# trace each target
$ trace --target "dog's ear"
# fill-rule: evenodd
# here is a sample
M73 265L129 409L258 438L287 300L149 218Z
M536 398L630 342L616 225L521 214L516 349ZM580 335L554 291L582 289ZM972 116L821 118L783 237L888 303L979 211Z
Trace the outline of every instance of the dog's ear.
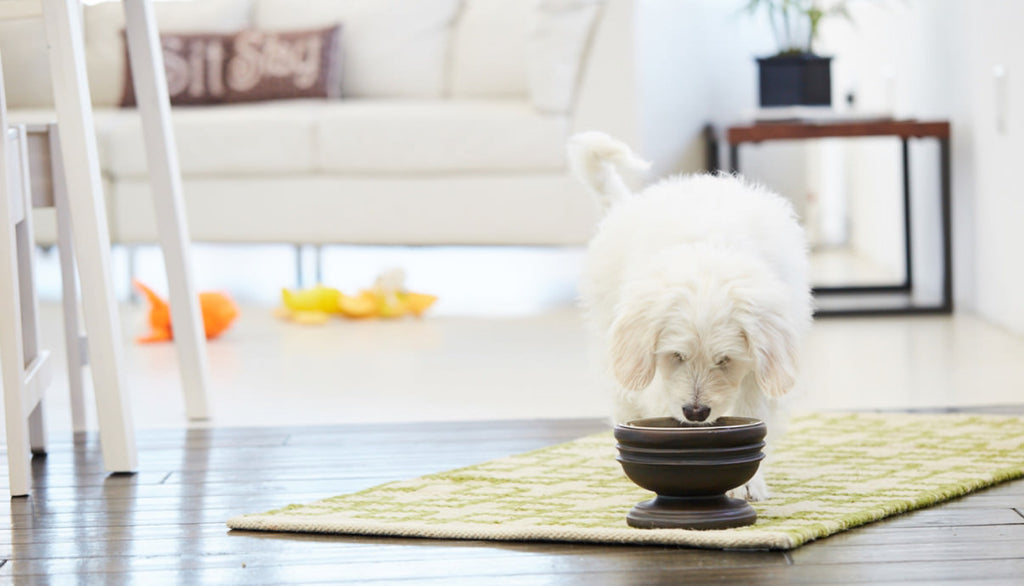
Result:
M638 391L647 387L653 379L656 368L655 352L659 330L646 311L640 310L622 312L611 326L609 338L610 339L611 365L614 376L623 387L630 390Z
M799 336L792 319L788 319L779 311L769 309L756 312L744 323L744 332L754 359L755 376L757 384L766 395L773 397L779 397L787 393L796 383L798 368L797 364Z

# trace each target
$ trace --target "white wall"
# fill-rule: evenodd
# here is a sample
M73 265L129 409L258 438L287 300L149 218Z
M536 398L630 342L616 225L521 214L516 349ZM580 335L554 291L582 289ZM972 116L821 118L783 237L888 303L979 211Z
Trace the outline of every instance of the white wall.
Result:
M582 82L584 99L578 105L575 130L602 129L626 141L655 164L648 177L654 178L673 173L698 171L704 168L703 128L709 122L733 121L754 106L756 101L756 70L751 55L771 52L772 43L769 28L740 13L736 3L710 0L608 0Z
M705 168L704 125L712 122L719 127L748 118L757 105L757 68L754 57L774 54L775 46L769 27L762 16L750 16L740 10L741 3L704 0L645 0L637 3L637 69L639 77L640 139L645 153L659 153L651 177L660 177L667 173L701 171ZM742 171L793 200L798 212L803 215L807 196L807 145L799 143L774 143L769 146L747 145L742 148Z
M773 47L769 29L757 20L740 13L738 3L703 0L646 0L638 3L637 24L638 62L643 113L641 132L645 145L658 152L671 152L675 168L655 169L656 174L675 170L696 171L704 168L703 128L706 123L733 121L755 106L757 86L756 67L751 56L770 53Z
M1024 334L1024 202L1024 188L1021 184L1021 167L1024 162L1024 36L1020 33L1024 18L1024 3L1017 0L979 0L963 11L970 45L970 65L958 83L971 89L970 117L971 129L966 146L974 153L973 198L976 233L973 276L975 281L977 311L985 317L1018 333ZM1006 71L1002 87L993 74L997 66ZM1001 129L997 121L1000 117L1005 118Z

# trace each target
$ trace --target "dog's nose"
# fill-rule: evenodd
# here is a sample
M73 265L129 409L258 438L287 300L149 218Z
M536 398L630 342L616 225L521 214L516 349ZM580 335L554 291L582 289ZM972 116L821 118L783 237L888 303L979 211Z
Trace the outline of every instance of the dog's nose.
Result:
M683 407L684 416L690 421L700 422L704 421L709 417L711 409L705 405L698 405L688 404Z

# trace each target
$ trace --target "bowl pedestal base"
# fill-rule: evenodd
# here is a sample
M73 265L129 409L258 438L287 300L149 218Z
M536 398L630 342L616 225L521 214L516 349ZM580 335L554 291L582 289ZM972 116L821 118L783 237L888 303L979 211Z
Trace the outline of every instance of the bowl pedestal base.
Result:
M728 497L724 495L701 497L674 497L658 496L654 499L642 502L634 506L627 516L627 522L630 527L648 529L659 528L694 529L702 530L711 529L724 529L754 524L757 518L756 511L744 500Z

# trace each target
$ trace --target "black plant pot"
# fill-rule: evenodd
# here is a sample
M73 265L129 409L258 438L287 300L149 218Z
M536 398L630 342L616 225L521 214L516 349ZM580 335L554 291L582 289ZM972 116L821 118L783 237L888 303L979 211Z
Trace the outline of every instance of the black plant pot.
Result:
M764 107L791 106L831 106L830 57L823 57L807 53L778 56L766 58L758 58L760 105Z

